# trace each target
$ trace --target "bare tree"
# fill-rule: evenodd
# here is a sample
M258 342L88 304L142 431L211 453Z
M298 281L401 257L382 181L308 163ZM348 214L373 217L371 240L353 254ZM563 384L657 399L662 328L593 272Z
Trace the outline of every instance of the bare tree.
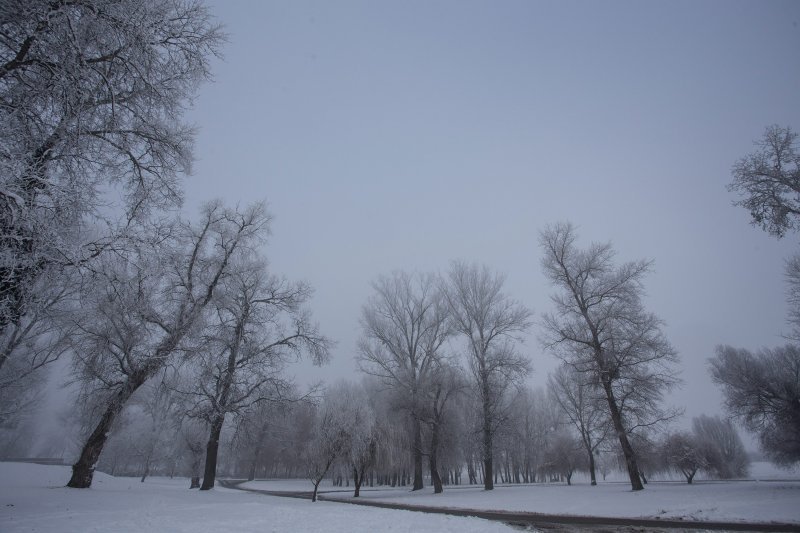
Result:
M569 421L577 431L587 455L589 472L592 486L596 485L595 456L598 449L606 440L612 427L608 415L608 410L603 408L600 402L604 400L602 390L598 387L596 382L586 380L587 376L583 373L577 372L573 367L562 364L549 378L549 387L562 410Z
M303 283L294 283L267 273L266 266L262 261L249 258L232 265L231 273L221 283L211 306L213 311L204 331L205 345L199 349L195 362L197 372L195 388L182 392L196 399L189 415L204 419L210 426L202 491L214 487L220 436L227 415L240 413L258 402L283 402L291 400L286 394L294 389L284 373L287 365L307 353L314 364L321 365L328 359L329 341L321 335L302 306L310 298L311 288Z
M794 345L787 345L782 347L760 350L756 353L727 346L717 346L715 357L709 360L712 379L722 388L728 413L742 421L745 427L758 435L762 448L771 460L781 465L790 465L800 462L800 348Z
M358 365L363 372L380 378L389 386L401 392L407 401L405 407L410 414L412 425L412 452L414 463L413 490L423 489L422 413L424 396L423 388L434 365L441 358L443 345L451 333L448 321L447 307L434 275L410 275L404 272L395 272L392 277L381 277L372 285L375 293L362 310L361 324L363 336L359 343Z
M505 276L490 272L489 267L453 262L444 291L454 328L465 339L468 362L480 400L485 491L493 489L493 436L504 417L506 390L530 372L530 361L516 351L516 343L522 341L521 336L530 326L531 311L502 292Z
M345 465L352 473L354 485L354 497L358 497L367 472L375 464L380 437L380 427L370 399L365 388L360 384L343 381L337 384L327 391L326 398L326 406L336 410L338 423L341 430L342 443L342 455Z
M786 261L785 270L786 281L788 286L787 293L787 301L789 309L789 315L787 321L792 328L790 333L785 337L794 342L800 342L800 255L795 255Z
M204 442L208 434L208 430L206 424L197 419L192 419L187 417L183 422L181 426L179 435L180 441L180 445L183 449L183 456L184 469L187 473L190 480L190 489L199 488L202 471L204 456Z
M587 459L586 454L582 451L583 446L579 439L572 431L562 428L550 434L547 440L547 447L544 456L545 466L546 470L561 477L566 480L567 485L571 485L571 480L574 473L585 468Z
M313 435L304 452L307 474L313 485L312 502L316 502L319 485L334 463L346 450L348 443L348 437L341 410L335 402L323 401L316 414Z
M797 134L789 127L784 128L777 125L767 127L762 138L756 142L757 150L739 160L732 168L733 181L728 186L729 191L738 193L741 199L733 203L750 211L753 224L759 226L770 234L780 238L788 231L797 229L800 218L800 155L796 147Z
M425 421L430 429L430 442L428 450L429 465L431 481L434 487L434 493L443 493L442 481L439 466L439 459L441 443L443 439L443 429L446 424L453 397L464 390L466 386L460 368L441 360L435 364L429 378L429 386L425 388L428 396L426 408L423 412Z
M735 428L730 420L725 420L717 416L713 417L704 415L692 419L693 433L697 447L705 463L704 468L712 474L721 479L741 478L747 475L749 464L749 458L742 442Z
M612 423L622 450L633 490L643 490L634 450L629 441L630 433L640 427L650 426L675 415L661 411L662 394L678 382L673 366L677 361L676 353L661 331L662 320L645 310L641 298L644 291L642 280L651 267L648 261L629 262L617 267L613 265L614 252L610 244L594 244L585 250L576 249L574 228L569 224L559 224L545 229L540 235L540 245L544 253L542 265L545 274L559 291L552 296L555 312L543 316L544 342L560 359L603 389Z
M79 323L79 334L75 336L75 377L84 387L84 396L101 396L102 413L84 445L67 486L84 489L91 485L94 469L114 420L133 393L177 355L185 338L197 328L222 279L227 277L236 254L245 253L258 242L269 221L262 205L257 204L242 211L223 208L218 202L205 207L199 224L178 223L152 241L149 246L137 246L125 256L117 255L107 260L103 279L98 277L95 290L84 299L83 307L87 317Z
M661 452L668 467L682 474L685 478L688 484L692 484L694 478L697 472L707 466L694 435L684 432L676 432L668 435L661 446Z
M194 129L180 120L199 83L208 77L209 58L216 53L224 36L197 1L160 0L144 3L134 0L94 0L88 1L11 0L0 3L0 128L4 133L0 142L0 338L26 333L25 316L41 308L35 300L41 287L40 277L57 275L66 266L79 265L112 246L118 236L134 227L154 209L177 206L181 199L180 175L190 166Z

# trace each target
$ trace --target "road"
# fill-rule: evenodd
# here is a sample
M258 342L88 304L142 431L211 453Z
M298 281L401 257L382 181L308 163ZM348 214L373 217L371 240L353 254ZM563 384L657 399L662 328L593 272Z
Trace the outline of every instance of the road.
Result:
M705 531L800 532L800 525L777 523L754 523L676 520L647 519L643 518L615 518L549 514L507 511L494 511L421 506L397 503L380 502L368 500L344 499L325 496L331 493L318 493L318 500L333 502L382 508L481 518L505 523L522 531L574 532L634 532L667 533L678 532L687 533ZM239 486L245 480L223 480L219 482L223 487L274 496L307 499L311 499L311 491L286 492L244 488Z

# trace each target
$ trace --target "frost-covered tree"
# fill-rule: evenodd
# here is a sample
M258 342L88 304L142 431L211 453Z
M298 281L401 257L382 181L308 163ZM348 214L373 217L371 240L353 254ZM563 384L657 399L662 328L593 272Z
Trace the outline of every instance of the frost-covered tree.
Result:
M712 378L722 389L728 413L742 422L747 429L757 434L762 447L770 459L778 464L789 466L800 461L800 348L795 345L787 345L782 347L760 350L756 353L727 346L718 346L714 357L709 360Z
M558 475L565 479L568 485L571 485L571 480L574 473L579 470L583 470L587 464L587 457L583 449L583 445L580 439L571 429L562 428L549 435L544 456L545 468L549 473Z
M707 464L701 451L695 436L687 432L675 432L667 435L664 441L661 445L661 452L667 467L681 474L685 477L687 484L692 484L694 477L698 471L706 468Z
M443 355L443 345L451 334L447 305L435 277L431 275L396 272L390 277L380 277L373 285L374 294L363 308L361 321L362 337L358 346L359 367L365 373L379 378L396 390L405 398L404 407L410 415L412 426L412 454L414 462L413 490L423 489L423 468L422 413L424 406L425 390L430 372L436 363Z
M365 479L366 474L375 462L381 433L378 421L370 399L365 388L360 384L342 381L328 390L325 398L326 406L337 411L339 424L344 442L342 446L342 458L345 466L352 473L354 485L354 497L359 497L361 487Z
M737 161L732 170L733 180L728 187L729 191L738 193L741 198L733 204L743 207L750 212L753 224L760 227L770 234L780 238L789 230L797 230L800 219L800 154L797 148L797 134L791 128L773 125L767 127L761 139L755 143L757 147L755 151Z
M68 486L76 488L90 487L95 466L114 420L135 391L179 355L187 337L198 329L206 317L205 311L223 278L228 277L239 253L247 255L260 240L267 228L269 219L260 203L243 210L228 209L216 202L205 206L199 223L178 222L151 235L149 239L131 243L125 254L115 254L104 259L103 266L94 283L94 290L86 294L82 302L84 317L77 325L78 332L73 337L75 379L83 385L83 396L101 406L92 431L85 441Z
M531 311L503 292L504 276L490 271L487 267L455 261L451 266L445 285L444 292L454 330L464 340L468 365L480 403L484 486L487 491L493 489L493 437L505 417L509 388L518 383L530 370L530 361L516 350L530 324Z
M349 436L347 430L347 418L341 409L341 403L335 396L331 398L325 398L316 411L311 438L307 444L303 454L305 462L307 474L313 485L312 502L316 502L319 485L334 463L338 459L347 451Z
M703 468L716 477L723 479L741 478L747 475L749 464L749 458L736 429L730 420L704 415L692 419L693 437L705 464Z
M429 428L430 439L427 452L429 463L431 482L434 487L434 493L443 493L442 479L439 464L442 442L445 438L444 432L447 426L449 418L453 416L452 411L455 396L466 388L465 380L460 368L445 361L438 361L430 373L428 386L426 387L427 399L426 405L423 409L423 417Z
M549 389L567 419L577 432L587 455L588 467L592 486L596 485L595 455L598 449L606 440L612 427L608 415L608 411L602 404L603 394L595 382L586 380L586 375L567 365L562 365L549 376Z
M238 261L231 261L230 273L222 280L210 305L211 312L204 329L202 346L197 346L193 364L195 372L190 389L183 392L194 399L189 415L204 419L210 426L202 491L214 487L220 436L227 414L240 414L249 407L260 402L284 402L292 399L286 396L293 388L285 373L286 366L307 354L313 363L319 365L327 361L329 341L321 335L303 305L310 297L311 289L305 283L293 283L268 273L265 264L256 258L244 258Z
M0 3L0 171L0 339L7 344L8 337L26 331L27 316L40 310L51 297L42 295L41 276L57 277L69 266L83 265L104 250L115 249L117 238L137 225L154 210L179 205L181 198L180 175L190 167L194 128L181 120L200 82L208 77L209 59L216 54L223 37L203 6L194 1L168 0L80 0L76 1L10 0Z
M22 409L37 392L36 382L42 381L35 374L58 358L69 349L69 340L73 327L70 320L80 289L80 279L75 270L48 268L40 274L26 296L26 311L10 322L0 332L0 423L17 410Z
M542 265L545 274L558 291L552 296L555 312L543 316L545 344L563 361L594 383L603 391L611 421L622 451L633 491L643 489L635 452L628 436L638 428L648 427L675 415L662 409L663 394L678 383L675 367L677 354L662 332L663 322L655 315L645 310L642 300L644 291L643 278L650 268L650 261L640 261L614 265L614 250L610 244L593 244L586 249L577 249L575 231L571 224L560 224L546 228L540 235L540 245L544 254Z

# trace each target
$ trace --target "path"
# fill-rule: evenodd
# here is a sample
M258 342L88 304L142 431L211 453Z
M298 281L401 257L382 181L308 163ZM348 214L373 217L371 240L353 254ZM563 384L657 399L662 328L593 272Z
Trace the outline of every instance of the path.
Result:
M520 529L532 531L540 530L557 531L631 531L666 532L679 530L685 533L692 531L710 531L800 532L800 524L774 523L755 523L704 521L649 519L645 518L621 518L563 515L510 511L494 511L423 506L365 500L329 498L323 493L318 493L318 500L391 509L412 511L468 517L474 517L503 522ZM311 499L311 491L272 491L239 487L246 480L223 480L219 482L223 487L275 496L307 499Z

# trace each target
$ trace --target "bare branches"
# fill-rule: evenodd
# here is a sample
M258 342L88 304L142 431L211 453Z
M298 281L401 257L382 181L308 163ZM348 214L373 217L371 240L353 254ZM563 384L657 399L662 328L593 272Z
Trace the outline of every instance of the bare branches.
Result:
M796 147L797 134L789 127L784 128L773 124L766 129L762 138L755 143L757 150L736 162L732 169L733 180L728 186L729 191L737 193L742 198L733 204L745 208L750 212L753 225L759 226L771 235L780 238L788 231L797 229L800 216L800 155Z
M800 349L792 344L773 349L763 349L755 354L743 349L738 349L728 346L718 346L714 357L709 360L712 379L722 387L727 410L742 421L747 429L758 434L763 448L772 459L779 463L788 465L800 462Z
M503 399L508 388L516 383L530 371L530 361L516 351L516 343L521 341L521 335L530 325L531 312L520 303L503 293L504 276L490 272L488 268L455 261L451 266L444 292L454 329L466 342L468 364L474 378L481 400L485 489L493 489L492 470L492 440L499 421L502 417Z
M85 268L102 253L118 252L119 239L137 231L150 213L179 206L182 196L180 175L190 169L194 128L181 121L199 83L208 77L209 59L218 52L223 36L202 5L195 1L161 0L145 3L132 0L10 0L0 5L0 127L4 133L0 142L0 336L19 335L38 308L35 295L40 279L60 273L66 277L53 281L67 286L70 267Z
M614 252L610 244L594 244L583 250L576 248L574 227L563 223L545 228L540 235L540 246L544 252L542 266L545 274L558 291L552 297L556 311L543 317L543 343L568 365L587 376L587 380L603 389L610 415L628 464L632 487L636 490L643 488L628 435L636 428L650 426L675 416L675 412L661 410L660 402L663 393L679 383L674 367L678 355L661 332L662 321L652 313L646 312L641 300L644 291L643 278L650 268L649 261L630 262L617 267L613 263Z
M376 293L363 308L361 323L363 335L359 343L359 366L365 373L379 377L405 397L404 407L410 412L413 424L414 490L422 489L421 419L423 394L429 375L442 357L443 345L451 334L448 312L443 295L434 276L422 274L410 275L404 272L395 272L392 277L381 277L372 285Z

